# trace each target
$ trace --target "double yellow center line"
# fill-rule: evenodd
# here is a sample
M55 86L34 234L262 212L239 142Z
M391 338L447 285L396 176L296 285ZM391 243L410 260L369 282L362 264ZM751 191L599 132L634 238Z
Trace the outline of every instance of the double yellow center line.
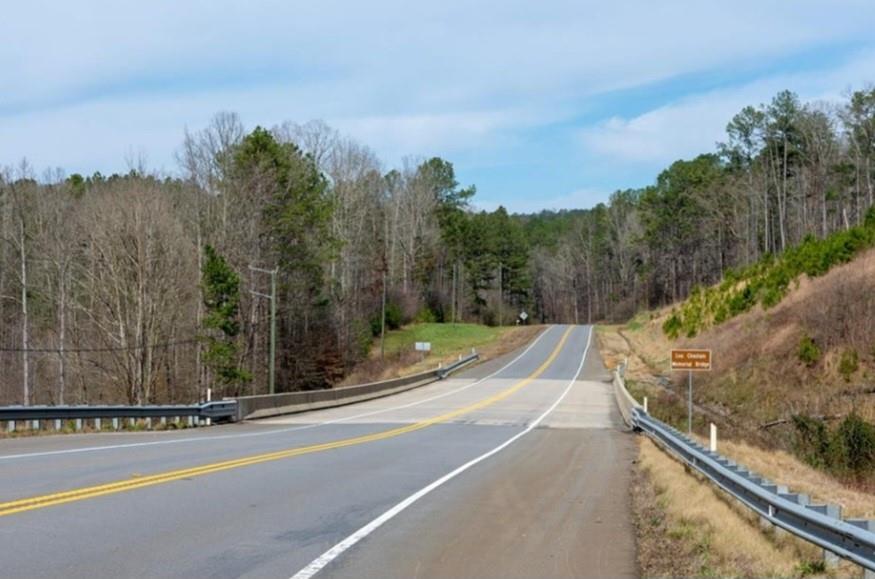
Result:
M475 403L447 413L404 426L370 434L319 444L295 448L176 470L109 483L0 503L0 517L14 514L146 487L282 459L388 439L429 427L484 408L508 397L538 378L554 361L563 347L573 327L569 326L550 355L531 375L505 390Z

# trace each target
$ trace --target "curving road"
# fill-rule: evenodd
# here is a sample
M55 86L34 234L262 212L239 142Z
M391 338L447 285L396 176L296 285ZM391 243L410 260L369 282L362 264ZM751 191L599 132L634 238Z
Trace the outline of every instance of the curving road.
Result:
M588 326L551 326L525 349L482 365L457 377L394 396L354 405L270 420L193 431L44 437L0 441L0 577L274 577L615 577L636 575L634 540L628 505L629 463L635 458L631 438L622 431L605 371Z

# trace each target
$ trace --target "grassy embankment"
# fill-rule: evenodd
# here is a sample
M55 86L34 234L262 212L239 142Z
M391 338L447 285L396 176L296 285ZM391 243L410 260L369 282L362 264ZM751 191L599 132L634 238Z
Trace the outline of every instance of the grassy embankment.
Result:
M480 354L482 359L490 359L507 353L525 345L542 330L544 326L511 326L495 327L465 323L420 323L406 326L397 330L388 331L386 335L385 358L381 359L379 337L375 342L367 360L363 362L344 380L343 384L361 383L411 374L432 369L440 363L445 365L471 352L473 347ZM415 342L431 342L431 351L426 354L414 350Z

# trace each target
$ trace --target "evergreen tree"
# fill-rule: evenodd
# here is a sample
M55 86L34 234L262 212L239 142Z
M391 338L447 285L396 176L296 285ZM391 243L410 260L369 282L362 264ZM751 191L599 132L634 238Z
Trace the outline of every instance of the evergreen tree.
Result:
M204 359L214 374L215 382L224 394L239 394L240 385L250 380L248 373L240 368L237 341L240 331L239 313L240 293L240 280L238 275L212 246L208 245L204 248L204 259L201 286L205 311L203 326L207 331L204 337L206 344Z

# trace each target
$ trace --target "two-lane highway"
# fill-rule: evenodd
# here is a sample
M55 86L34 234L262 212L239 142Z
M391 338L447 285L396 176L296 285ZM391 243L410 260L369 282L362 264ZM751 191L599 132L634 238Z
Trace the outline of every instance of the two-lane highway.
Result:
M93 577L97 576L226 577L354 576L359 577L630 576L635 574L634 540L628 510L628 470L633 456L630 438L621 430L604 369L592 343L592 328L581 326L551 326L524 350L475 368L464 375L391 397L339 408L240 425L181 432L41 437L0 442L0 577Z

